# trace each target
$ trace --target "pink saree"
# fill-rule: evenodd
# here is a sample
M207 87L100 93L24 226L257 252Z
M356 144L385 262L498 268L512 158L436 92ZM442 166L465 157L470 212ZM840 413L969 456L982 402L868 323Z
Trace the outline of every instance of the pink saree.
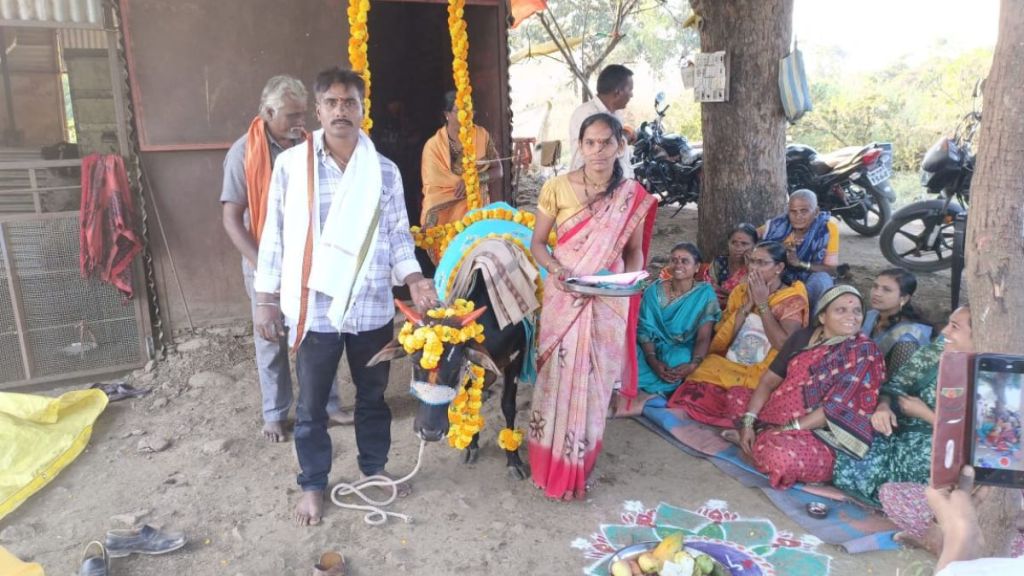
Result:
M538 340L538 377L532 402L528 450L533 482L551 498L571 500L585 495L587 479L601 450L605 422L613 389L617 384L636 393L636 327L640 296L577 298L554 287L549 280L545 288ZM629 238L639 225L644 227L643 251L646 258L658 203L636 181L626 180L612 195L586 207L556 228L557 240L554 256L576 276L607 270L614 273L624 272L623 250Z

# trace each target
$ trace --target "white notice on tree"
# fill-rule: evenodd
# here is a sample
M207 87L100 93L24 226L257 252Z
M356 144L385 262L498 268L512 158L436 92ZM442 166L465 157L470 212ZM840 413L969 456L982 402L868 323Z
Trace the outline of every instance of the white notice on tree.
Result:
M724 51L709 53L699 53L694 55L695 72L694 76L694 97L696 102L721 102L728 101L729 92L728 69L728 54Z

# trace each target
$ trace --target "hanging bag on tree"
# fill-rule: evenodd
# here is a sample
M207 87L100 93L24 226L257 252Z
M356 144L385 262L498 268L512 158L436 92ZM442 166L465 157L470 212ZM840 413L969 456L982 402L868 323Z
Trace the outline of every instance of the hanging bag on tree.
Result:
M790 54L780 60L779 77L779 83L780 93L785 115L790 122L794 123L798 120L807 112L813 110L803 58L795 40Z

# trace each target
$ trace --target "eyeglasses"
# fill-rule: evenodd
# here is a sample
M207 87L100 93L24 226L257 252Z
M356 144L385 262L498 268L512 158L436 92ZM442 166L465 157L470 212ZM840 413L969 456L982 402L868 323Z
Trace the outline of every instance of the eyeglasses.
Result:
M765 267L770 266L775 264L775 261L770 259L763 259L753 258L748 255L745 259L748 265L751 265L757 267Z
M329 111L332 111L342 107L347 111L351 112L359 110L361 106L361 100L354 98L345 98L325 97L320 99L320 104Z

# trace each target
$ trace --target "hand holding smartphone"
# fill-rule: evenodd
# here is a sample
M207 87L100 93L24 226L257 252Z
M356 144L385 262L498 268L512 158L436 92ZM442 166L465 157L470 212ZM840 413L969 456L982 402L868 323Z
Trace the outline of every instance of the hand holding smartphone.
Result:
M1024 356L993 354L979 354L975 357L974 370L973 441L971 447L971 463L975 469L977 483L1009 487L1024 487L1024 445L1022 441L1022 414L1024 410L1024 397L1021 392L1024 387Z
M935 424L933 433L931 479L932 486L938 488L955 485L962 467L969 464L975 468L975 483L1024 489L1024 429L1021 424L1024 411L1024 356L947 352L940 361Z

